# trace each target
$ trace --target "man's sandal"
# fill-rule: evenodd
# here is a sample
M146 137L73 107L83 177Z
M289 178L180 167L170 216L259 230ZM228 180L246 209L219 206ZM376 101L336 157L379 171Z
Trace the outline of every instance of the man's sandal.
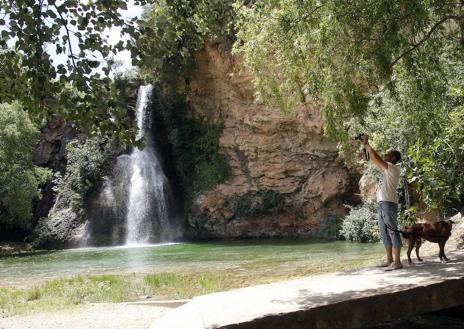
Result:
M401 264L396 264L392 263L391 265L385 268L385 271L391 271L401 269L403 268L403 265Z
M377 266L378 267L382 268L389 267L392 263L393 265L393 261L391 262L385 261L385 259L382 263Z

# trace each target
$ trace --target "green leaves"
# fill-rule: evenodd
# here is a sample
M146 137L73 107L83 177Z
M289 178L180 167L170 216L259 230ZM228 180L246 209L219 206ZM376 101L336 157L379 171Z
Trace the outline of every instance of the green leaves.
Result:
M71 207L77 211L82 208L84 199L92 189L95 183L102 177L105 167L110 159L114 160L115 150L113 143L99 138L91 138L82 144L76 140L71 142L67 145L68 161L64 177L59 176L55 181L56 185L55 190L61 193L64 197L69 199Z
M299 103L314 102L323 109L326 122L326 133L341 142L341 148L350 151L348 140L352 131L351 118L363 119L370 110L370 105L380 90L388 89L393 93L398 81L396 71L399 66L411 72L422 70L437 70L437 55L442 46L442 41L447 40L456 44L460 44L460 32L457 23L464 20L462 6L452 5L445 1L424 2L416 1L367 0L353 1L300 1L266 0L238 6L237 34L238 40L234 46L235 52L244 55L244 63L253 75L257 98L272 106L281 108L285 112L292 111ZM437 86L428 82L422 86L424 93L430 92ZM430 52L426 53L418 51L427 45L431 45Z
M8 39L10 34L9 33L8 31L4 30L2 31L1 32L1 37L4 39Z
M233 0L180 0L155 0L151 9L140 23L139 31L134 31L132 45L133 62L141 67L154 81L166 84L170 83L175 84L176 77L185 76L195 64L192 54L201 48L206 38L216 40L228 35L231 31L234 14ZM131 27L127 27L128 32Z
M462 4L451 4L446 1L395 1L387 0L331 1L265 0L237 6L238 18L236 25L238 39L234 46L234 52L244 56L244 64L253 75L257 98L271 106L280 108L285 112L291 111L299 104L314 103L322 108L325 120L325 132L338 141L343 155L349 159L353 151L350 137L357 131L366 131L380 149L396 148L411 157L402 164L417 181L422 197L430 207L449 209L452 205L463 201L463 171L462 150L464 130L462 122L464 73L462 38L464 15Z
M410 177L414 177L422 194L422 199L426 202L429 207L445 212L453 207L464 202L464 123L464 107L460 106L447 114L442 126L443 130L438 135L433 138L418 140L410 149L410 153L414 165L411 169Z
M0 103L0 226L27 228L30 226L30 220L32 216L32 208L34 200L38 200L41 196L39 186L51 178L51 173L48 169L35 167L32 160L33 148L37 141L39 132L38 128L33 124L27 114L19 103L15 102L10 104L4 103Z
M421 200L429 207L437 209L444 214L464 201L463 185L464 179L464 171L462 147L463 142L464 97L459 91L464 82L463 78L464 64L461 47L448 40L443 40L442 46L437 50L434 44L428 44L417 50L416 56L421 58L422 66L411 69L402 65L395 69L397 79L395 93L385 90L378 95L378 101L372 105L363 129L372 137L372 142L381 150L392 148L399 150L403 155L402 167L406 169L410 181L418 190ZM437 57L429 64L431 51Z
M0 89L0 100L10 98L9 94L15 94L36 122L46 119L51 113L58 112L76 122L90 134L102 135L106 133L117 134L123 143L133 143L135 138L126 115L114 117L109 108L102 107L103 103L102 99L119 99L111 84L111 80L101 76L101 71L109 75L108 67L102 68L99 61L94 60L96 55L105 58L125 49L127 45L119 43L115 48L106 42L107 30L113 27L125 28L126 34L134 31L134 21L125 21L118 10L126 8L126 2L119 0L97 1L83 1L67 0L58 2L49 0L22 0L14 1L0 0L0 6L6 18L0 22L5 28L1 33L1 44L5 49L7 42L14 42L17 56L21 58L20 81L16 82L11 81L20 77L0 71L0 80L10 80L12 86L26 81L30 92L19 92L9 89ZM55 66L52 60L55 54L54 48L57 54L66 54L68 63ZM99 123L102 119L108 121L105 131L101 131ZM77 101L75 95L88 95ZM73 88L75 93L68 93L68 88ZM113 103L117 107L123 107L122 103Z
M343 220L339 234L347 240L357 242L377 242L380 240L379 236L377 207L376 203L372 201L368 201L361 206L354 208L350 206L350 213Z
M178 189L188 200L192 200L196 192L211 189L224 181L230 174L230 167L228 159L221 151L219 145L219 138L223 129L222 124L213 124L203 119L190 116L192 110L181 97L173 95L167 97L158 93L154 99L156 99L154 115L155 140L159 141L159 150L166 162L170 164L167 168L168 174L173 180Z

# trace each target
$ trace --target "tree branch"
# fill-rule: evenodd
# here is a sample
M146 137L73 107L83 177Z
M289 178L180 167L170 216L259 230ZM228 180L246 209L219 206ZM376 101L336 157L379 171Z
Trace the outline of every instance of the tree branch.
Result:
M71 58L74 68L77 69L76 62L75 64L74 56L72 48L71 40L70 36L70 32L67 25L67 20L64 19L60 11L56 5L54 5L54 6L58 13L61 19L63 27L65 28L68 38L68 43L70 55L68 56Z
M434 25L433 26L423 39L416 43L412 45L412 47L405 51L390 64L390 68L392 68L400 60L405 56L413 51L419 47L426 41L430 38L434 31L442 24L448 20L452 19L456 20L460 20L464 19L464 16L460 16L450 15L451 16L446 16L444 17Z

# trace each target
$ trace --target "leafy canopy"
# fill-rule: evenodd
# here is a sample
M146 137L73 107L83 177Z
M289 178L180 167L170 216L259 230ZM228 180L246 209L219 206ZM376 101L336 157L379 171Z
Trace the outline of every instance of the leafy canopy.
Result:
M236 43L236 51L244 55L246 67L254 74L254 82L260 98L287 111L292 110L296 103L310 100L321 106L325 115L327 133L342 142L342 149L347 149L352 116L363 122L375 95L384 90L389 90L394 95L398 80L397 69L406 70L409 76L413 76L416 70L440 70L439 50L446 42L463 43L464 3L458 1L454 2L439 0L422 1L380 0L339 1L333 0L264 0L240 8L237 25L239 42ZM426 54L416 51L427 44L431 51Z
M117 97L108 74L111 62L107 65L106 61L117 52L131 46L123 39L115 45L108 44L106 36L108 29L114 27L120 27L123 34L130 34L136 38L138 33L133 21L127 21L122 18L120 10L127 7L126 1L118 0L92 1L64 0L20 0L14 1L0 0L0 63L8 65L0 74L0 102L10 101L13 96L23 104L33 120L39 122L53 113L57 113L73 120L79 126L96 135L118 134L123 142L132 142L135 137L135 129L132 124L132 120L127 120L127 114ZM66 64L53 63L54 58L61 54L66 54ZM134 1L137 5L144 1Z
M464 202L464 149L463 144L464 120L464 64L461 45L449 42L440 49L433 49L432 45L425 45L417 52L426 59L428 53L434 51L438 58L438 70L430 70L425 67L417 67L413 72L397 69L397 82L394 94L387 90L378 95L366 118L365 128L372 137L373 143L381 149L396 148L405 156L402 166L407 169L410 181L418 185L423 200L429 207L438 209L443 212L451 210Z
M141 35L134 41L132 51L134 62L146 72L152 81L165 85L171 82L175 82L178 78L186 75L195 66L194 53L202 47L206 39L220 39L230 34L235 13L232 0L151 0L151 5L144 18L139 22Z

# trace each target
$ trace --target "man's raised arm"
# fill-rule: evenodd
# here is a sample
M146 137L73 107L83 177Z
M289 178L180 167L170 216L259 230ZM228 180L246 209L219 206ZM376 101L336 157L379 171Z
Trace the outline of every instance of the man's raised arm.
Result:
M369 136L365 135L361 137L361 138L365 148L368 153L370 158L375 165L381 170L383 171L388 169L388 163L381 158L377 153L368 143L368 137Z

